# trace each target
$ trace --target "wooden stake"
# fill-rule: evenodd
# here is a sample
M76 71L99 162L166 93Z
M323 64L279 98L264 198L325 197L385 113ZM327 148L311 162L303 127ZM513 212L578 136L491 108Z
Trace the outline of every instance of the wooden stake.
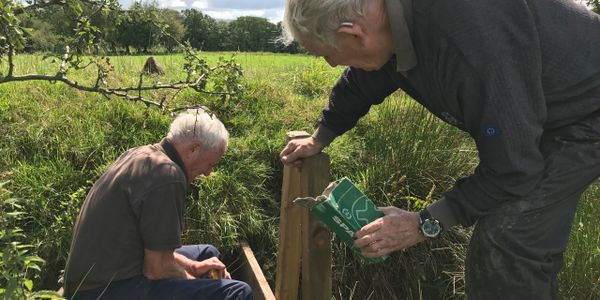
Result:
M298 197L315 196L320 195L329 182L329 157L323 153L304 159L302 169L284 166L280 220L280 242L278 251L275 295L278 300L298 300L300 273L302 266L302 299L321 300L331 300L331 234L320 221L316 220L305 208L293 205L292 201ZM310 136L307 132L288 132L287 141Z

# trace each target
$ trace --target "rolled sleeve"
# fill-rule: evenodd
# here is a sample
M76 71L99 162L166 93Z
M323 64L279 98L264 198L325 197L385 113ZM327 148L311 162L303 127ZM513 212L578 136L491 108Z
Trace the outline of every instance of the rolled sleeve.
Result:
M146 193L142 200L140 209L139 226L144 246L146 249L158 251L178 248L182 245L181 236L183 225L183 210L185 195L185 186L179 182L164 184Z

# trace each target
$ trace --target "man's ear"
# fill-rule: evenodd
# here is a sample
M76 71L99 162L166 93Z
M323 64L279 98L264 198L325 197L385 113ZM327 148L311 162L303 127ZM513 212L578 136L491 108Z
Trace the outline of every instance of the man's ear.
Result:
M201 153L202 153L204 149L203 150L203 145L199 143L193 143L191 146L191 151L196 154Z
M366 35L365 32L360 24L348 22L345 22L338 28L336 32L338 36L347 38L349 37L358 40L363 45L366 39Z

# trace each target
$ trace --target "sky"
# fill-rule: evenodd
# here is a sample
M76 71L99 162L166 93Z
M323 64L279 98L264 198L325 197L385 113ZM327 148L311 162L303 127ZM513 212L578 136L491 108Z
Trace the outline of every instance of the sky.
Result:
M155 0L160 7L181 10L194 8L216 19L227 20L233 20L241 16L254 16L266 18L272 23L276 23L281 21L283 17L283 12L284 0ZM124 8L128 8L135 0L118 0Z

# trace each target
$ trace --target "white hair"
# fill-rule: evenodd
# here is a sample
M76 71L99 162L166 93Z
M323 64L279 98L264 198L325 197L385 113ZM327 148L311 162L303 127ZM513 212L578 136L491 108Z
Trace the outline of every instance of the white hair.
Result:
M318 44L336 47L335 34L336 30L345 22L351 22L356 18L364 15L364 7L368 0L286 0L285 7L284 16L282 24L282 37L280 40L287 45L298 39L307 39Z
M206 151L217 151L227 149L229 134L222 122L218 118L211 114L207 113L204 109L199 108L197 109L189 109L185 112L179 114L170 125L170 129L167 135L167 140L176 144L181 143L198 142L204 147Z

